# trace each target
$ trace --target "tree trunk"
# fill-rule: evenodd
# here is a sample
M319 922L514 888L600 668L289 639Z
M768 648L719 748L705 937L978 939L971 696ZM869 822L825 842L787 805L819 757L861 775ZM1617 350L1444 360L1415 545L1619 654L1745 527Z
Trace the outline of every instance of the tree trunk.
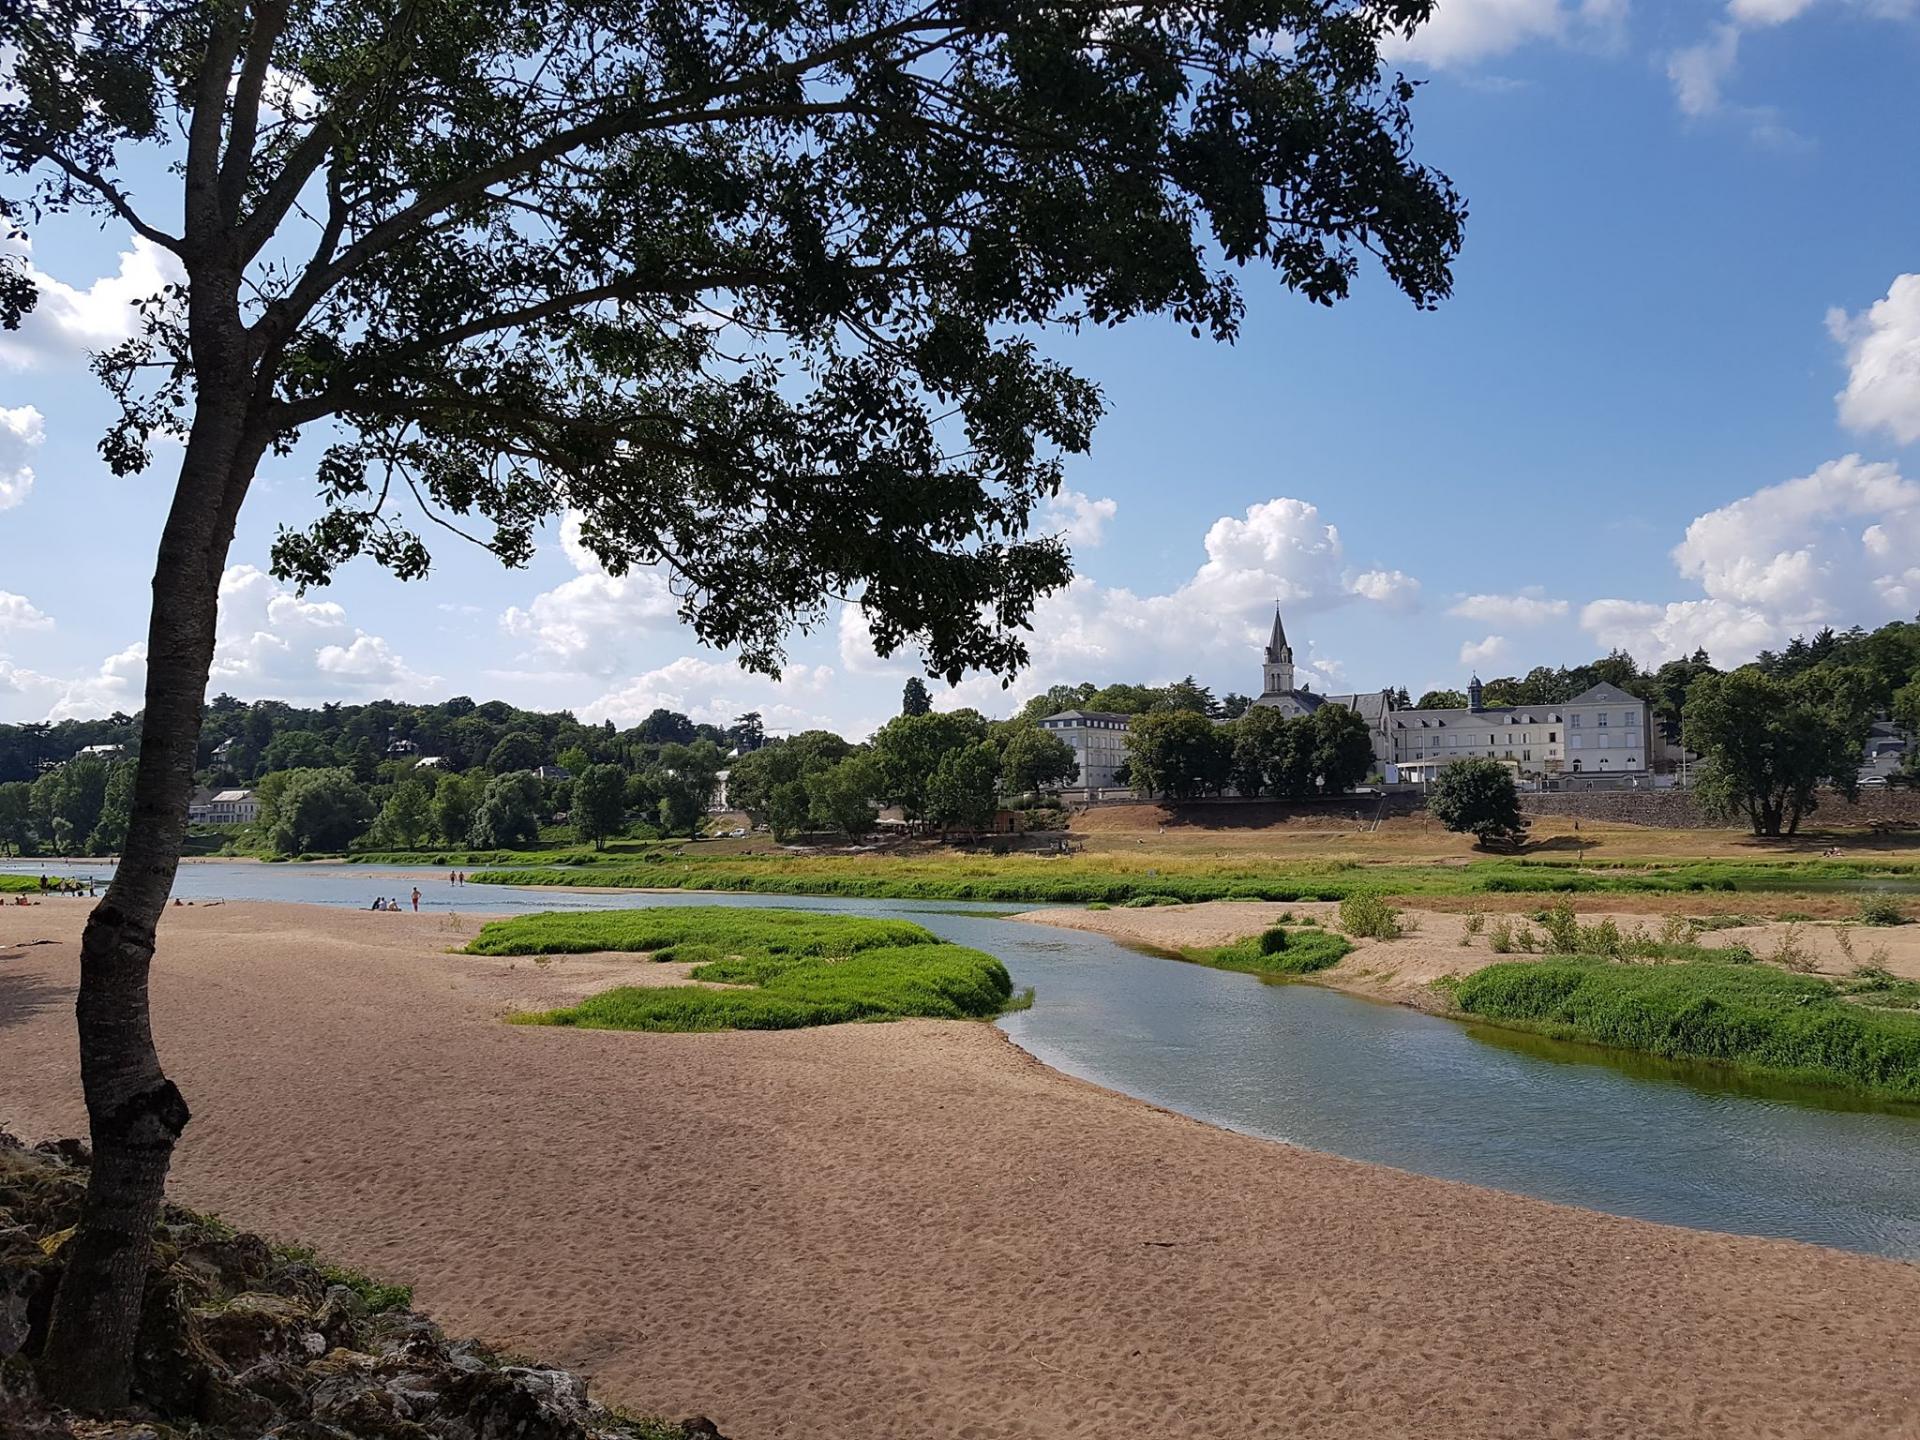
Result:
M150 1025L148 981L156 930L177 873L215 637L218 591L239 507L265 444L247 431L247 384L200 369L195 421L157 558L148 640L145 706L129 827L120 864L84 931L76 1013L93 1161L78 1231L68 1244L41 1367L45 1389L56 1402L80 1411L106 1413L126 1404L147 1268L173 1146L189 1120L189 1108L161 1068Z

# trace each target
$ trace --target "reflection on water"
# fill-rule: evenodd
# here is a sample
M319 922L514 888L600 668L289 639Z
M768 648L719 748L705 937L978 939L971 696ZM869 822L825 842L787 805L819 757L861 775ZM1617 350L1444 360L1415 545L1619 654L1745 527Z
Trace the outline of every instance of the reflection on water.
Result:
M661 904L774 905L913 918L944 938L998 954L1020 987L1036 986L1039 1003L998 1022L1017 1043L1056 1068L1219 1125L1357 1158L1628 1215L1710 1229L1781 1236L1920 1260L1920 1114L1817 1090L1755 1082L1722 1071L1459 1023L1302 984L1276 984L1132 951L1096 935L1009 921L1002 906L712 894L653 895L451 886L439 876L421 883L425 907L473 913ZM377 893L402 893L405 871L371 866L184 865L175 892L185 898L296 900L363 906Z

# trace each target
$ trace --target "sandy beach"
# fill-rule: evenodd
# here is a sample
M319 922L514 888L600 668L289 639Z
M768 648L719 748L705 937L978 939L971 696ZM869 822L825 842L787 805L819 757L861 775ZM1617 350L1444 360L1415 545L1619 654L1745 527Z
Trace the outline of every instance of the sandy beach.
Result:
M1528 954L1493 952L1485 927L1504 917L1500 911L1486 912L1481 933L1469 934L1466 909L1404 908L1409 934L1394 940L1354 939L1354 950L1334 966L1303 978L1307 982L1432 1011L1446 1009L1432 982L1447 976L1466 976L1490 964L1528 960ZM1127 944L1168 952L1223 946L1293 917L1337 930L1338 904L1327 902L1210 902L1193 904L1104 910L1064 907L1030 911L1015 917L1027 922L1098 933ZM1811 972L1845 977L1860 963L1873 963L1902 978L1920 979L1920 925L1873 927L1836 923L1771 922L1715 929L1701 936L1701 945L1743 944L1759 957L1771 956L1789 935ZM1610 919L1625 933L1639 929L1657 938L1663 913L1649 909L1627 910L1610 907L1579 909L1583 926ZM1504 916L1538 928L1522 914ZM1532 897L1526 909L1539 909L1540 898Z
M1920 1436L1920 1380L1910 1355L1920 1267L1807 1246L1683 1231L1407 1174L1223 1132L1055 1074L982 1025L917 1022L774 1033L643 1035L506 1026L500 1013L667 972L626 955L507 960L453 955L478 921L270 903L169 910L155 972L155 1025L164 1058L196 1111L173 1172L178 1199L416 1289L444 1325L589 1372L603 1397L665 1415L708 1414L739 1440L943 1437L1747 1437ZM0 909L0 1125L31 1138L83 1132L70 1013L84 903Z

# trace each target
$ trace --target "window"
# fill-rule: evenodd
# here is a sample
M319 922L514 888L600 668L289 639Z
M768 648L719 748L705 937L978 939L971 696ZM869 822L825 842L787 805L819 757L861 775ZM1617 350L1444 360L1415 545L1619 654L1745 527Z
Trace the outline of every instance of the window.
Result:
M1583 737L1578 734L1572 734L1569 738L1569 747L1574 750L1578 750L1582 748L1583 742ZM1578 765L1578 761L1576 761L1576 769Z
M1620 723L1622 727L1629 727L1633 726L1635 722L1633 712L1628 711L1621 712Z
M1557 732L1549 730L1547 740L1549 744L1557 743L1558 739Z
M1608 712L1602 711L1597 713L1596 725L1603 728L1608 726L1609 720Z
M1580 729L1582 726L1582 717L1578 712L1570 715L1568 723L1570 729Z

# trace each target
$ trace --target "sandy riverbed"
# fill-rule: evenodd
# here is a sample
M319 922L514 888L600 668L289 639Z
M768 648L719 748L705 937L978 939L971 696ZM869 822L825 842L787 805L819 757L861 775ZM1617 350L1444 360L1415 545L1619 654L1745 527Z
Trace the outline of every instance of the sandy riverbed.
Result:
M1337 964L1308 978L1314 983L1431 1010L1445 1008L1432 983L1448 975L1464 976L1496 962L1527 960L1527 954L1493 952L1486 930L1502 919L1540 929L1525 915L1487 913L1478 934L1469 933L1467 912L1408 908L1402 912L1412 928L1405 937L1389 941L1355 939L1354 950ZM1016 919L1102 934L1126 943L1172 952L1230 944L1292 916L1337 929L1338 905L1330 902L1211 902L1198 904L1103 910L1065 907L1031 911ZM1920 924L1874 927L1842 923L1772 922L1702 932L1697 943L1710 947L1740 943L1762 959L1776 955L1784 942L1801 957L1801 968L1831 976L1846 976L1860 964L1873 963L1903 978L1920 979ZM1639 929L1658 939L1663 915L1608 908L1579 911L1580 924L1593 925L1611 918L1624 934Z
M472 922L283 905L234 904L168 912L155 977L155 1026L169 1066L198 1112L176 1159L179 1198L387 1277L409 1281L447 1325L590 1371L603 1394L669 1415L704 1411L741 1440L862 1437L1920 1436L1920 1390L1906 1340L1920 1305L1920 1267L1793 1244L1695 1233L1561 1207L1231 1135L1065 1078L1031 1061L988 1026L918 1022L772 1034L638 1035L504 1026L502 1009L569 998L646 969L630 957L565 957L547 965L450 955ZM80 1129L69 1010L83 904L0 910L0 1125L36 1137Z

